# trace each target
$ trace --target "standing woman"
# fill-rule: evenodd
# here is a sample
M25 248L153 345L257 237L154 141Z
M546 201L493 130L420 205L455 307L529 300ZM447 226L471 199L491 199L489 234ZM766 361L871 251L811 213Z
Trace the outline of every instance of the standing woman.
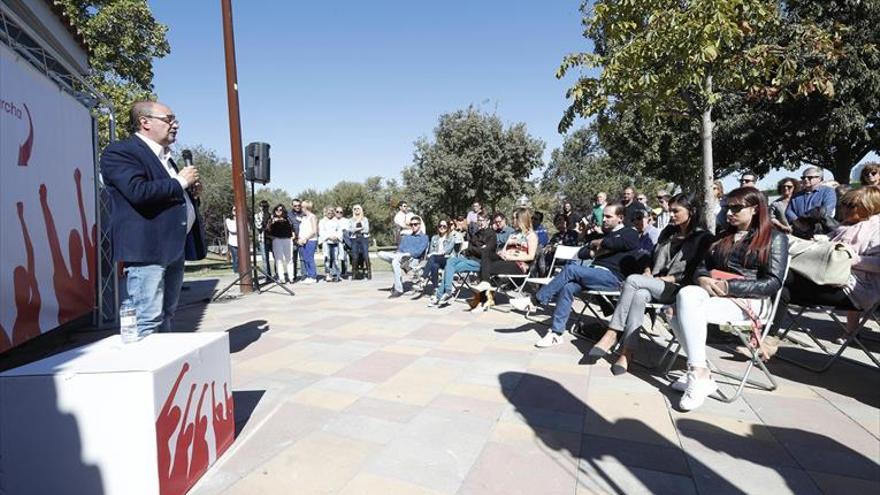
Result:
M312 211L313 206L313 202L309 200L305 200L301 202L303 213L303 217L298 238L298 245L302 247L302 257L304 268L304 274L305 278L302 283L312 284L317 282L317 270L315 260L315 256L318 240L318 222L317 218Z
M239 255L238 251L237 236L236 209L234 205L231 210L231 218L226 218L224 222L227 235L227 243L229 252L231 257L233 272L238 274Z
M368 279L370 277L369 264L369 241L370 235L369 222L368 218L364 215L363 208L360 204L355 204L352 208L352 217L350 222L351 226L350 231L352 246L352 273L355 274L359 269L366 271Z
M527 274L531 263L536 257L539 246L537 235L532 226L532 215L529 208L522 207L516 210L514 217L514 225L515 231L508 239L503 247L497 254L489 249L480 262L480 273L481 283L475 287L475 302L483 300L482 308L484 312L494 305L494 289L488 281L494 275L506 274L517 275Z
M764 195L752 186L732 190L727 199L727 226L710 248L694 274L696 284L682 288L676 296L675 313L671 325L687 355L688 372L671 387L684 393L678 406L686 412L699 407L717 388L706 362L706 339L709 314L716 320L741 321L750 319L750 315L759 315L772 307L772 299L782 286L788 259L788 240L786 235L772 227L769 218L769 210Z
M427 286L426 280L430 281L435 291L438 286L438 279L439 269L445 266L447 257L452 254L455 243L455 238L451 233L451 220L443 219L438 222L438 233L433 236L430 242L427 261L423 270L424 274L421 281L423 292Z
M287 212L283 204L278 204L273 211L273 214L268 227L272 240L272 249L276 264L276 276L279 282L290 283L293 275L292 258L292 241L293 231L292 226L288 218ZM284 278L282 280L282 270L284 274Z
M800 188L800 182L792 177L786 177L779 181L777 187L777 192L781 195L778 199L772 202L770 206L771 212L771 221L772 225L783 232L790 234L792 229L785 215L790 199Z
M634 274L627 277L622 287L620 298L605 334L588 353L594 359L605 356L613 348L622 332L622 353L610 369L615 376L626 372L634 350L633 336L643 323L646 306L652 301L663 304L672 304L681 287L690 284L694 273L712 240L711 234L701 225L702 213L691 195L679 194L668 200L669 223L660 235L652 256L652 266L643 274Z

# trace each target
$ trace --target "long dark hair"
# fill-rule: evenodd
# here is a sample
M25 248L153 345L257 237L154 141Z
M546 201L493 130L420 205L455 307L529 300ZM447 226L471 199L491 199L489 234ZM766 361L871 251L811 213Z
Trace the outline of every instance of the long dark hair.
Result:
M274 209L273 207L272 214L273 216L277 216L276 211L280 208L282 211L281 217L287 219L287 211L283 204L279 203Z
M757 254L758 263L765 264L769 260L772 229L769 216L769 210L765 196L757 189L753 187L743 187L732 190L727 196L727 205L743 204L756 209L748 229L751 234L751 240L747 249ZM728 225L726 230L720 234L719 239L712 245L711 250L716 251L723 259L727 259L734 244L734 235L738 229L732 225Z
M701 205L696 200L694 194L680 193L667 200L670 207L675 204L688 210L689 214L689 219L685 234L689 236L691 234L699 227L704 227L704 222ZM678 230L678 226L673 227Z

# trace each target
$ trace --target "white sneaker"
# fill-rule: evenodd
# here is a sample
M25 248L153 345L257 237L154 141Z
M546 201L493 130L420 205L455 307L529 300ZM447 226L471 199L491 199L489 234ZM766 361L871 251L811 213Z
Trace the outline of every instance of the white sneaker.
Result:
M313 278L306 278L301 282L304 284L313 284L317 283L317 280Z
M436 306L439 308L447 306L450 304L453 298L452 294L448 293L447 293L438 299Z
M515 298L510 300L511 306L515 309L522 312L534 312L536 309L532 302L530 297L523 297L519 298Z
M688 373L683 373L678 379L670 384L670 388L678 392L683 392L687 389L688 381Z
M545 336L540 339L535 343L535 347L541 348L545 348L554 346L563 343L564 341L562 336L550 330Z
M431 296L428 302L427 306L430 307L434 307L438 305L439 299L436 295L432 296Z
M688 385L679 403L679 408L685 411L690 411L695 409L702 405L706 398L717 390L717 384L711 377L707 378L697 378L692 372L688 372Z

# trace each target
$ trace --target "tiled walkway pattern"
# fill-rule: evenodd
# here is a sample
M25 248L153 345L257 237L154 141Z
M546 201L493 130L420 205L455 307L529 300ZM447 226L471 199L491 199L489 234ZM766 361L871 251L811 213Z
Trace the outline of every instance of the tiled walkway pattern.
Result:
M677 394L645 370L614 378L607 362L585 365L586 343L572 342L542 351L531 346L545 328L526 322L520 314L496 312L468 314L461 303L441 310L426 308L425 300L387 299L388 276L380 273L377 280L294 286L296 297L267 294L207 306L196 304L181 309L178 327L230 332L238 437L232 448L192 491L194 495L348 494L540 494L633 493L708 494L737 493L880 493L880 373L843 363L824 375L815 375L774 360L771 367L782 385L773 393L748 390L744 398L730 405L711 400L695 413L676 412ZM713 352L724 366L740 364L727 353ZM199 297L197 287L184 297Z

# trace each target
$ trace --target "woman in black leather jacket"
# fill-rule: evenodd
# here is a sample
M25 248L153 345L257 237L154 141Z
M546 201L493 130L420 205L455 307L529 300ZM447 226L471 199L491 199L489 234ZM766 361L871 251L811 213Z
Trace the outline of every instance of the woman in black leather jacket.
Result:
M588 353L593 359L605 356L617 342L619 334L623 333L621 353L611 370L615 376L626 372L634 350L631 336L643 325L645 309L650 301L671 305L681 287L691 284L696 269L714 237L702 226L702 212L690 194L678 194L669 201L670 223L661 233L657 245L653 250L651 267L646 269L645 273L629 275L622 286L621 295L605 334Z
M683 288L677 293L672 326L688 357L688 373L673 384L673 389L684 392L679 405L682 410L692 410L700 406L706 398L718 389L706 364L706 341L708 317L712 316L713 321L740 321L749 319L749 313L759 315L772 304L772 299L781 288L788 260L788 241L786 235L772 228L765 196L752 186L732 190L727 199L726 228L712 245L694 275L696 285Z

